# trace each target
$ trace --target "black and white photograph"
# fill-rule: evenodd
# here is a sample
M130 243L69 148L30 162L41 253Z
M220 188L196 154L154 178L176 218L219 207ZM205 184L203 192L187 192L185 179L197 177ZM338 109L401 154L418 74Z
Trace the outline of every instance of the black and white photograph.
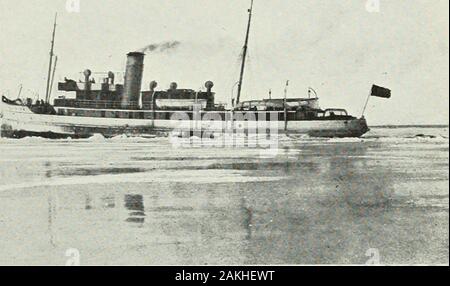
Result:
M207 283L214 281L277 281L276 267L318 266L449 266L449 2L445 0L45 0L38 1L0 0L0 266L123 266L182 267L168 280ZM234 267L241 271L208 271L209 267ZM189 271L192 266L203 268L202 273ZM254 271L245 271L246 267L256 267Z

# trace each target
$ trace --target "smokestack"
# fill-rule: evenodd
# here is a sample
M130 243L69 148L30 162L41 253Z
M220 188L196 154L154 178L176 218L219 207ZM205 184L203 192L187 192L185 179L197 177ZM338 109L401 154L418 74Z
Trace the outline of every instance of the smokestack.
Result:
M122 107L125 108L129 107L130 104L138 105L139 101L141 89L141 85L143 72L143 63L145 54L138 52L132 52L127 54L127 62L125 76L124 86L124 90L122 96Z

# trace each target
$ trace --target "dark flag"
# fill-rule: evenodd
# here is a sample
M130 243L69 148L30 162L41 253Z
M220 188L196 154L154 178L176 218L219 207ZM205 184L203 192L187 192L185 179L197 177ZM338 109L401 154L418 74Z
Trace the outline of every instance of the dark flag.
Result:
M391 90L375 85L373 85L372 88L371 92L371 96L373 96L385 98L390 98L391 96Z

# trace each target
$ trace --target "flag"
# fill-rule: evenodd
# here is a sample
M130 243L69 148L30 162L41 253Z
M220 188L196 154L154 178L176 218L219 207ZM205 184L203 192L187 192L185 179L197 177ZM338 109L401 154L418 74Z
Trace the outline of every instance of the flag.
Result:
M373 96L385 98L390 98L391 96L391 90L390 90L386 88L375 85L373 85L372 88L371 92L371 96Z

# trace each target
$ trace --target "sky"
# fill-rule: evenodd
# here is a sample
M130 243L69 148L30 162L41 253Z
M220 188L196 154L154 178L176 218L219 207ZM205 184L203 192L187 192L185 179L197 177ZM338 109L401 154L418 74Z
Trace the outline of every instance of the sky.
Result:
M321 107L346 108L352 115L359 116L373 83L392 89L392 99L371 98L365 115L370 125L391 124L449 124L449 23L448 0L255 0L249 46L249 53L241 100L267 98L271 88L273 98L282 98L286 81L289 80L288 97L306 97L309 86L319 93ZM228 102L236 92L235 84L239 78L240 59L248 17L249 0L79 0L79 12L76 4L67 9L67 3L78 0L0 0L0 93L16 98L22 83L22 97L34 97L36 93L45 94L49 50L54 14L58 13L55 53L58 57L56 79L75 78L87 67L94 72L124 72L127 52L140 50L148 45L168 42L180 42L172 50L146 52L143 90L148 90L149 81L157 80L159 89L167 89L174 80L180 88L201 89L208 80L215 82L216 102ZM367 1L379 1L379 6L370 6L368 10ZM58 95L55 84L53 95Z

